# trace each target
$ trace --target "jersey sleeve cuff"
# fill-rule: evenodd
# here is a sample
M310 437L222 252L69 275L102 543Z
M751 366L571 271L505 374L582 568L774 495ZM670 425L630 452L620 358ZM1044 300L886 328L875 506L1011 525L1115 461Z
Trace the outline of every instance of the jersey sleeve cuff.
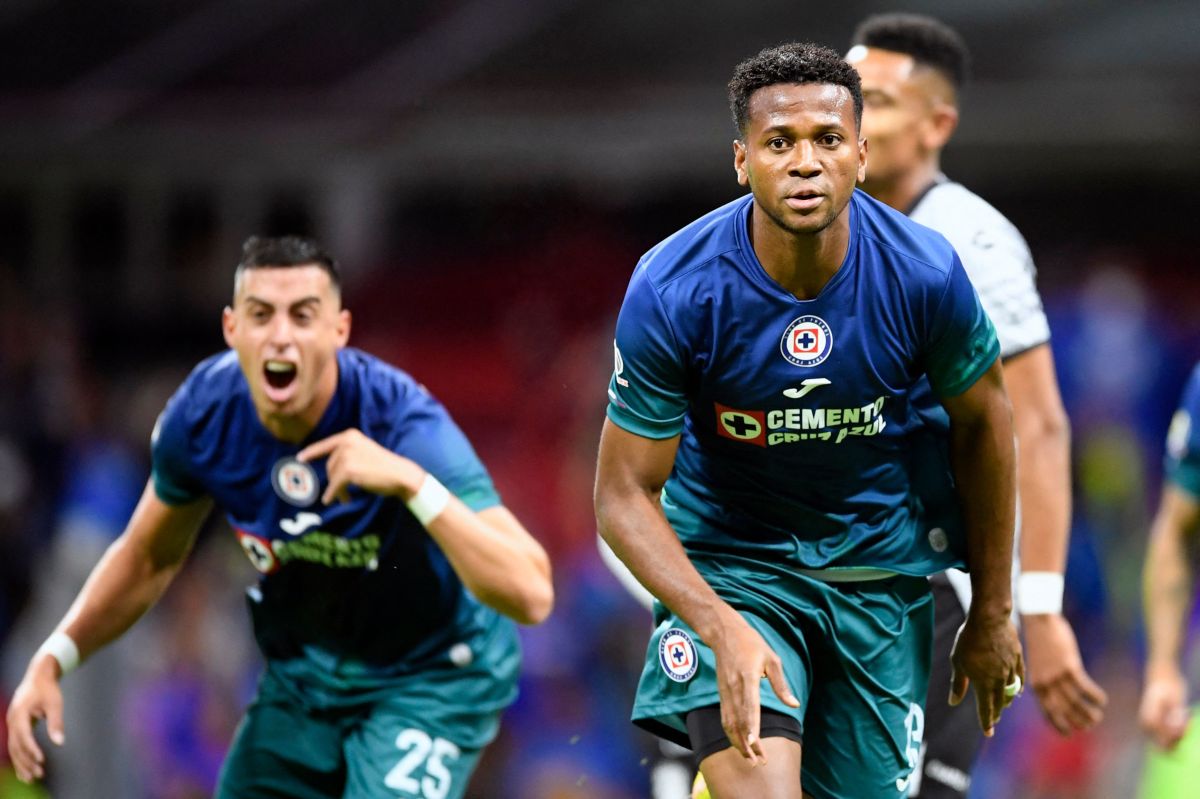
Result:
M156 472L152 476L155 495L165 504L171 506L182 506L200 499L202 495L193 493L174 484Z
M628 408L623 408L610 402L607 408L606 415L612 422L626 431L645 438L660 440L668 439L680 434L683 428L683 415L666 421L652 420L640 416Z
M952 380L940 381L934 385L937 394L942 397L955 397L965 392L974 385L1000 356L1000 345L993 334L989 346L973 359L963 364Z
M1167 474L1167 478L1173 485L1200 501L1200 463L1183 462L1177 465Z

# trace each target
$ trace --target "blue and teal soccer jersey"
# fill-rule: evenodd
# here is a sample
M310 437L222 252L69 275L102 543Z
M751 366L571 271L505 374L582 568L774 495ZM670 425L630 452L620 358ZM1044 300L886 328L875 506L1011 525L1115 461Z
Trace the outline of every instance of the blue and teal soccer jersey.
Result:
M1200 364L1196 365L1184 390L1179 408L1173 417L1168 434L1165 467L1166 478L1173 484L1200 500Z
M850 204L850 241L843 264L815 299L801 301L773 281L758 261L746 233L753 200L747 196L707 214L645 254L632 277L617 324L615 371L609 387L608 417L618 426L649 439L681 438L674 468L663 492L663 509L702 574L725 554L771 559L808 569L871 568L922 576L963 564L964 543L961 529L947 539L927 537L912 479L920 471L908 444L909 434L923 423L911 407L914 391L926 375L936 396L952 397L968 389L999 356L996 335L953 248L939 235L856 190Z
M353 348L338 352L338 387L320 422L305 441L293 445L276 439L261 425L233 351L202 361L169 401L157 425L152 446L154 487L160 499L173 506L209 495L223 509L242 546L262 577L249 594L256 636L273 675L317 707L357 704L410 683L414 674L429 673L472 700L480 711L503 708L513 699L519 655L514 624L470 596L438 546L401 500L351 488L349 501L326 506L320 499L326 480L324 459L305 465L294 457L306 445L351 427L424 467L474 511L498 505L500 501L487 472L444 408L407 374ZM479 686L453 688L455 673L467 678L479 668ZM473 737L480 746L494 734L494 726Z

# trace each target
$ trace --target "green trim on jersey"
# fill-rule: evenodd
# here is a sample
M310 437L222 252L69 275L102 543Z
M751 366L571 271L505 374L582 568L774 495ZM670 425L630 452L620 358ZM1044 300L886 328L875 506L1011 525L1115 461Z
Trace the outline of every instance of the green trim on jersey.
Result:
M975 321L970 333L965 341L949 335L942 336L937 342L931 345L927 355L928 376L934 392L940 397L956 397L974 385L1000 356L1000 347L994 325L981 306L977 304Z
M638 415L627 407L619 407L611 402L607 407L606 414L609 419L620 428L642 437L657 440L665 440L679 435L683 427L683 416L665 421L654 420Z

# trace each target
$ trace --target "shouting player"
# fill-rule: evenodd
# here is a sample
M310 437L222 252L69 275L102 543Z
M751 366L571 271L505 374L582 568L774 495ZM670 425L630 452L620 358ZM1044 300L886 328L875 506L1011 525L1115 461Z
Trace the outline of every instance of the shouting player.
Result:
M949 243L854 188L868 162L859 132L862 100L858 75L836 52L810 44L790 44L763 51L737 67L729 89L738 137L733 144L736 177L751 193L695 221L648 252L635 269L616 327L617 355L597 467L596 506L600 534L660 603L633 712L635 722L694 750L712 793L718 797L891 799L908 788L921 736L934 614L927 575L968 562L976 597L954 653L958 696L974 683L980 725L990 732L1024 676L1020 648L1010 617L1015 484L1013 438L994 331ZM965 536L926 537L913 496L907 441L910 395L926 375L950 416L956 475L967 518Z
M337 263L311 239L253 237L246 242L222 322L229 351L201 362L166 405L152 437L152 476L126 530L97 565L72 608L31 661L8 711L9 750L18 773L25 781L42 777L45 757L33 735L33 725L44 717L51 740L61 745L65 735L59 679L83 659L125 632L159 598L182 564L213 503L223 510L261 578L248 595L256 636L268 664L221 773L217 795L223 799L271 797L461 797L482 749L496 734L500 712L514 699L520 654L513 620L532 625L546 618L554 601L546 553L498 499L488 474L444 408L407 374L347 346L351 317L341 305Z
M1018 484L1020 501L1019 576L1015 598L1026 640L1030 681L1047 719L1062 734L1092 726L1101 719L1106 696L1085 672L1073 631L1062 614L1063 577L1069 532L1070 501L1069 432L1055 377L1047 321L1034 282L1034 268L1028 248L1018 231L992 205L940 172L940 153L956 128L959 116L957 99L967 71L968 51L958 34L933 18L908 14L871 16L858 27L847 59L861 74L864 100L862 131L871 153L863 188L876 198L945 235L957 251L997 331L1019 448ZM964 573L951 571L932 578L936 610L934 656L927 708L923 765L911 795L929 798L965 797L982 738L966 705L951 708L943 699L949 683L949 653L970 604L971 584ZM936 474L923 475L935 482L922 494L935 527L957 524L954 492L948 478L936 485ZM935 431L945 431L946 417L930 395L918 409ZM945 459L929 455L917 468Z

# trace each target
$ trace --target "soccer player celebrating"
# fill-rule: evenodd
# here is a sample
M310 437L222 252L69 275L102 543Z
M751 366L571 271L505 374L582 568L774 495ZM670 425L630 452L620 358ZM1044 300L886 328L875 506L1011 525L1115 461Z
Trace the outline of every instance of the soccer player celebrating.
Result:
M927 575L967 562L976 596L954 653L956 696L975 685L979 724L990 732L1024 676L1020 647L1011 619L1011 557L1015 491L1013 435L994 332L952 247L942 238L854 189L867 166L867 148L859 135L862 101L859 76L837 53L805 43L764 50L736 67L729 93L738 136L733 146L735 174L751 193L697 220L649 251L635 269L616 327L617 356L599 454L595 507L602 537L660 603L633 712L635 722L693 749L714 797L866 799L906 793L921 738L933 616ZM955 473L966 517L965 535L925 536L913 494L908 444L910 395L926 375L949 415Z
M1034 282L1034 268L1028 247L1012 224L984 200L940 172L940 152L954 132L959 117L957 99L968 67L966 45L953 30L933 19L908 13L871 16L859 26L847 59L862 76L864 103L862 129L871 153L863 188L876 198L946 236L956 250L997 331L1019 447L1018 485L1020 501L1019 576L1015 599L1026 637L1030 681L1048 721L1062 734L1092 726L1100 720L1107 697L1085 672L1073 631L1061 613L1070 510L1069 432L1055 377L1048 324ZM962 572L950 571L932 578L936 612L933 666L927 706L923 768L914 782L913 797L965 797L982 738L966 705L951 707L942 699L949 683L949 654L971 598L971 583ZM932 528L961 524L948 471L928 468L945 457L928 453L922 460L923 499ZM917 409L937 438L945 430L946 417L932 396L924 396Z
M341 305L338 267L333 258L308 238L249 238L235 275L233 300L221 320L230 350L200 363L167 404L152 435L152 476L127 528L98 564L65 618L34 656L8 710L9 750L18 773L26 781L43 776L44 759L32 726L45 718L51 740L61 745L65 735L59 680L82 659L122 634L159 598L182 564L213 503L222 508L261 578L248 595L256 636L267 663L254 701L239 728L216 792L222 799L269 797L461 797L483 747L495 736L500 712L514 699L520 655L513 619L530 625L546 618L553 603L550 567L543 549L502 505L481 462L443 407L407 374L347 345L352 317Z
M1193 572L1189 551L1200 531L1200 365L1196 366L1184 391L1181 406L1172 420L1167 440L1166 479L1157 513L1154 519L1144 573L1144 608L1148 645L1145 682L1140 711L1141 726L1156 744L1167 751L1175 749L1188 730L1187 683L1181 664L1188 613L1193 597ZM1194 767L1186 791L1169 794L1182 796L1194 790Z

